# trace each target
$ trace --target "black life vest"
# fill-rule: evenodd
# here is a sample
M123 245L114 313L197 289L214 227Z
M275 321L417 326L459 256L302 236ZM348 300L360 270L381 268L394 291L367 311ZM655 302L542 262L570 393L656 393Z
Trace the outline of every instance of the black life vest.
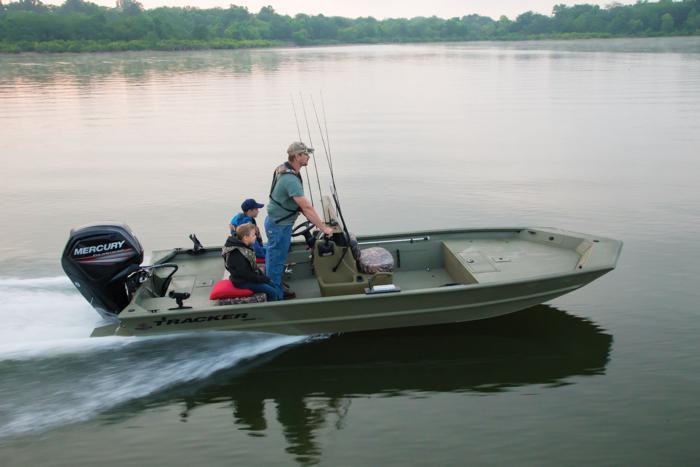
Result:
M274 203L279 207L289 213L289 214L277 220L273 219L272 220L275 224L294 216L302 210L298 206L296 210L291 210L282 205L280 201L276 200L273 196L273 192L280 177L284 175L293 175L298 178L303 188L303 180L300 174L294 170L290 163L285 161L285 163L277 167L274 172L269 197L270 201Z

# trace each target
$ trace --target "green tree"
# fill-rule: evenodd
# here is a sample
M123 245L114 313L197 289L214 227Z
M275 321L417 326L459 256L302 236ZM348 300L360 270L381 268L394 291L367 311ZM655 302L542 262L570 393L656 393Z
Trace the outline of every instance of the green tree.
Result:
M57 10L59 13L66 14L82 13L88 15L96 15L101 12L102 8L98 5L94 3L83 0L66 0Z
M550 25L548 17L531 11L522 14L517 17L514 25L513 25L512 30L529 35L537 35L544 34L550 31Z
M310 37L309 32L305 29L299 29L301 30L294 31L292 35L292 40L293 38L294 42L300 45L304 45L309 43Z
M50 8L42 3L41 0L19 0L9 3L6 7L7 11L29 11L39 13L48 13L50 10Z
M689 13L686 20L686 31L690 33L696 33L700 32L700 14L697 10L693 8Z
M503 15L499 19L496 24L496 33L498 37L502 38L506 37L510 30L513 23L507 16Z
M200 22L196 24L192 31L192 38L199 40L205 40L210 37L209 30L204 22Z
M644 26L641 20L637 18L633 18L628 21L627 26L627 30L626 32L637 34L641 32L642 32Z
M674 21L673 17L670 13L666 13L661 16L661 31L668 34L672 32L674 28Z
M128 15L137 15L142 13L144 9L141 3L135 0L116 0L116 7L124 13Z

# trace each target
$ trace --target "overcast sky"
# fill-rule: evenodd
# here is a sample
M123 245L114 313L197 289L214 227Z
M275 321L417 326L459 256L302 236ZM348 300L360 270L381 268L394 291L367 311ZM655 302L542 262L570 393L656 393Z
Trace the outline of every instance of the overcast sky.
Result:
M278 13L292 15L299 13L306 13L311 15L322 14L329 16L342 16L346 17L371 16L380 19L391 17L399 17L408 18L418 16L459 17L474 13L495 18L505 15L512 19L518 15L529 10L548 15L555 4L564 4L571 5L579 3L597 4L603 6L613 3L613 0L581 0L577 1L561 0L556 1L548 0L258 0L237 0L232 1L222 0L140 0L144 7L149 9L161 6L193 6L201 8L221 7L226 8L231 3L247 7L252 12L257 13L262 6L272 5ZM116 0L91 0L95 3L112 7L116 4ZM62 4L64 0L43 0L47 4ZM630 4L636 0L618 0L617 3Z

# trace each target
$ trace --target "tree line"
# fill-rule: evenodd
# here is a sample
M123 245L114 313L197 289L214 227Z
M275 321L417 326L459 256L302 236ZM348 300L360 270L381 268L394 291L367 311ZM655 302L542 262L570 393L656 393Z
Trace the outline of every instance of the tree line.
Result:
M380 20L370 17L352 19L333 16L298 14L293 17L279 14L270 6L262 7L258 13L252 13L245 7L232 5L228 8L161 7L147 10L136 0L117 0L114 8L104 7L85 0L67 0L60 6L47 5L38 0L22 0L6 3L0 0L0 52L38 51L43 52L128 50L150 49L163 50L253 47L296 44L301 45L364 43L386 43L607 37L634 37L700 34L700 0L661 0L657 2L640 1L632 5L611 4L605 7L585 4L571 6L559 5L554 7L551 16L527 11L512 20L502 15L498 20L474 14L446 19L435 17L395 18Z

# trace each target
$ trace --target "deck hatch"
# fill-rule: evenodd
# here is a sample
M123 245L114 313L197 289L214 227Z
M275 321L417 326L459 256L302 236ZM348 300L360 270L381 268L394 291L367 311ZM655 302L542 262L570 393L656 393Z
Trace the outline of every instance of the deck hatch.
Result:
M496 263L509 262L513 261L512 260L512 258L508 256L490 256L491 260Z
M498 270L492 262L481 252L468 249L459 252L459 256L465 266L467 266L472 273L498 272Z

